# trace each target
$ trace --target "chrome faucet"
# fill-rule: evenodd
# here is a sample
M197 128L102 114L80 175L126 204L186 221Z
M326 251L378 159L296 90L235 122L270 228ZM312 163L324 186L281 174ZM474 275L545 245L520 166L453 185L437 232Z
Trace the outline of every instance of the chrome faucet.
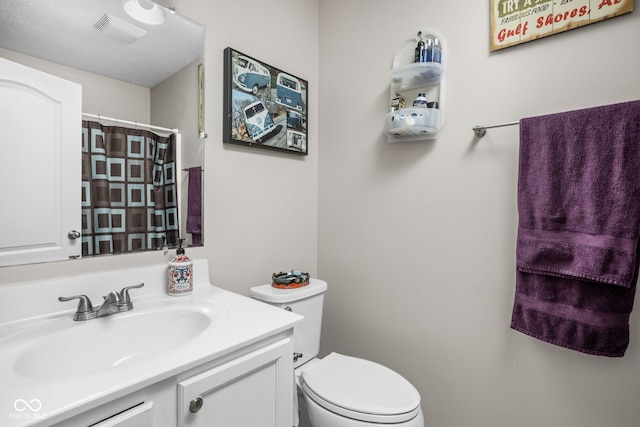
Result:
M96 313L96 317L101 317L113 314L120 312L119 305L121 303L122 299L118 292L112 291L108 295L104 297L104 301Z
M108 294L99 308L95 310L89 298L85 295L79 295L67 297L59 297L58 300L64 302L75 299L79 299L78 307L72 319L76 321L83 321L105 316L133 309L133 304L129 294L129 290L144 287L144 282L136 285L125 287L119 292L113 291Z

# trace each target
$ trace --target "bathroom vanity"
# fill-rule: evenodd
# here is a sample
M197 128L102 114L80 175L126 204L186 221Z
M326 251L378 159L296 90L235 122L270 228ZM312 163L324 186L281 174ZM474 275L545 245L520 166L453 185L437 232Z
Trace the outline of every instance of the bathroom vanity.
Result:
M194 292L189 296L173 297L166 294L166 264L0 287L0 408L0 426L150 426L159 427L219 425L224 426L291 426L293 417L294 394L292 331L304 319L297 315L210 285L207 261L197 260L194 264ZM73 321L77 302L59 302L57 297L86 294L97 308L104 294L143 282L145 287L130 290L134 309L85 321Z

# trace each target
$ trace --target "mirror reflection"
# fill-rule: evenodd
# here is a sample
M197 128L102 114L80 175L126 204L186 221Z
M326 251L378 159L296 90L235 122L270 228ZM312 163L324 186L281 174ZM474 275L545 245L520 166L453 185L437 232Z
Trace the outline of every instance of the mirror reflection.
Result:
M3 0L0 4L0 57L78 84L82 87L82 126L78 123L78 142L82 138L82 175L76 210L72 215L78 217L78 229L60 229L64 242L81 249L82 256L159 249L165 246L175 246L179 238L186 239L185 245L201 245L203 137L202 60L204 48L204 27L159 4L146 0L103 0L99 1L71 0ZM0 246L0 266L40 261L27 256L25 261L14 256L23 250L20 237L8 248ZM29 229L18 217L2 227ZM2 255L8 251L13 253L7 262ZM50 245L46 242L35 242L35 246ZM57 258L67 259L77 254ZM20 193L29 193L25 187Z

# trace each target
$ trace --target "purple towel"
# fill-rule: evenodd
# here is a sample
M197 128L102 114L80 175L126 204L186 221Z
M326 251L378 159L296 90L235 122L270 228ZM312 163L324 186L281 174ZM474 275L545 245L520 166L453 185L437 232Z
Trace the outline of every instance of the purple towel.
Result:
M188 208L186 226L186 231L192 235L192 244L198 246L202 244L201 234L202 230L201 214L202 204L202 181L201 177L202 171L200 166L187 169L189 173L188 192Z
M637 277L637 251L640 229L640 100L612 105L524 119L520 123L520 157L518 191L519 224L516 256L517 262L516 289L511 328L550 343L590 354L618 357L623 356L629 341L629 316L632 309Z

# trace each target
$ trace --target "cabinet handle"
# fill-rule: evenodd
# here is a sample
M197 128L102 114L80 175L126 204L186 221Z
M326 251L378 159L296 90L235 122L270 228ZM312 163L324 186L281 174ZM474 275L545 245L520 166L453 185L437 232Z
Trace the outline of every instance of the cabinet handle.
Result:
M200 411L203 406L204 402L202 398L198 397L193 399L190 402L189 409L191 413L196 413Z

